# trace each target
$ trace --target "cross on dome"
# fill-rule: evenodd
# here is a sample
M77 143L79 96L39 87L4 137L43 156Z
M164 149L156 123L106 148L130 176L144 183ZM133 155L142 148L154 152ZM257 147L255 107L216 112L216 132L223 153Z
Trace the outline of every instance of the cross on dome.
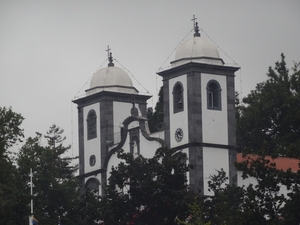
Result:
M196 19L195 15L192 16L194 17L190 20L193 21L194 31L195 31L194 36L195 37L200 37L199 29L198 24L198 22L196 22L197 18Z
M192 20L195 28L195 22L197 19L195 16L195 14L193 14L193 19L192 17L191 22Z
M109 64L108 62L108 67L114 67L113 59L112 54L110 51L111 49L110 50L109 46L108 44L106 52L107 50L108 53L108 58Z

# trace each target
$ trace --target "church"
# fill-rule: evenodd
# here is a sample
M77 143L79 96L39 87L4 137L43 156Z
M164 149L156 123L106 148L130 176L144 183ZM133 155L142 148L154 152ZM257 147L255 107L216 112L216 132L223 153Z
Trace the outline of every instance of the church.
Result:
M101 195L107 182L112 166L117 166L120 161L117 157L117 152L122 149L127 152L137 155L141 154L145 157L153 157L157 148L164 146L182 151L187 154L188 163L194 165L188 174L188 182L191 190L200 191L205 195L210 195L207 183L210 175L216 174L217 170L223 169L229 177L229 183L237 179L237 172L234 165L236 157L235 86L234 79L235 73L240 68L226 65L219 55L217 47L207 39L201 37L197 23L194 23L194 35L179 45L169 68L158 73L163 82L163 99L164 117L163 130L151 134L148 127L147 112L147 102L152 96L142 94L134 87L130 77L123 69L114 66L112 53L108 54L109 61L108 66L100 69L94 73L84 97L74 100L78 107L79 161L79 176L82 186L98 190Z

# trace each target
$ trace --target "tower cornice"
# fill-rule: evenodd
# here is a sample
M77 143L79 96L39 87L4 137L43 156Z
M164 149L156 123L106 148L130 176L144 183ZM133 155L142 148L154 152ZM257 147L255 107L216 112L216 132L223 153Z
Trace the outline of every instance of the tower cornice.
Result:
M163 80L168 79L185 74L191 72L195 72L206 73L222 75L227 76L236 76L233 74L241 68L239 67L228 66L222 65L215 65L200 63L191 62L182 65L165 70L157 73L159 75L164 78L163 79Z
M95 94L86 96L78 99L73 100L73 102L77 104L79 106L84 106L88 105L107 100L110 101L116 101L127 102L131 102L132 96L134 96L136 103L144 103L153 96L149 95L136 94L126 93L122 93L106 91L102 91Z

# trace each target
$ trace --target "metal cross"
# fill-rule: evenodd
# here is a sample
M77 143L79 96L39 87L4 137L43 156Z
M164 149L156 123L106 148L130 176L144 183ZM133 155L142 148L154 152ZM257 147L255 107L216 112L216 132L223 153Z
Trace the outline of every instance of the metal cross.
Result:
M190 20L193 21L194 29L196 24L195 23L195 22L197 19L193 13L193 18Z
M111 50L109 47L109 45L107 45L107 50L104 50L108 52L108 60L110 56L109 52L110 53L109 51Z

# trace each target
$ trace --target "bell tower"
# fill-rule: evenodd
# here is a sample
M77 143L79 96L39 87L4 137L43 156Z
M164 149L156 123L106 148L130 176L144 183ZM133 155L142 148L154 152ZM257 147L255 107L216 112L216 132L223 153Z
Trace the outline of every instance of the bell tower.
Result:
M163 83L165 142L169 148L173 148L180 149L187 154L189 162L193 167L188 176L188 180L190 187L193 191L199 191L205 195L209 195L207 183L210 175L216 174L216 170L223 169L229 177L229 182L233 182L236 177L236 171L234 164L236 157L235 144L236 146L235 109L235 96L234 73L240 68L226 66L220 57L217 49L212 42L200 36L198 24L193 17L194 25L194 36L180 45L175 55L175 60L171 62L171 68L158 73L163 79Z
M112 147L117 145L121 141L122 125L123 121L129 116L132 109L132 100L136 106L136 110L135 114L142 117L146 117L147 100L152 96L139 94L137 89L134 86L128 74L122 69L114 66L112 54L108 49L108 66L100 69L94 73L90 83L90 87L86 91L86 96L72 101L78 105L78 122L79 144L79 176L81 184L84 188L97 189L101 195L103 188L106 184L107 178L107 173L106 162L108 154Z

